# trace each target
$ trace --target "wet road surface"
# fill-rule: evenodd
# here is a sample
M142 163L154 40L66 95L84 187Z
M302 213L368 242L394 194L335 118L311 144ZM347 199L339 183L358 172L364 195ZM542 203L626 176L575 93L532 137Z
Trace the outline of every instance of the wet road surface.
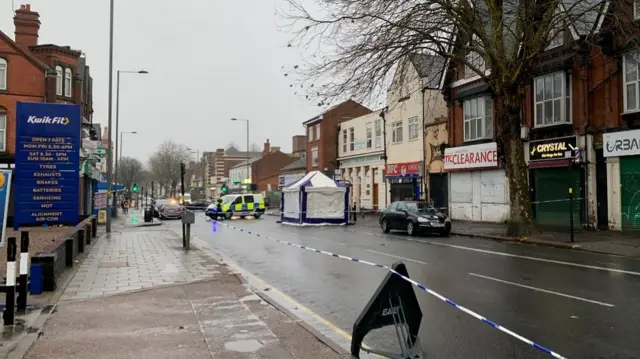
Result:
M365 227L294 227L278 224L274 216L256 220L234 220L227 223L276 238L386 265L400 259L406 264L411 278L458 303L513 331L569 358L637 358L640 348L635 329L640 319L638 297L640 293L640 260L524 245L507 244L460 237L408 237L401 233L382 234L378 229ZM272 285L347 333L351 333L354 322L386 274L386 270L302 250L218 225L214 233L211 222L200 215L192 229L192 233L241 267ZM463 312L422 291L416 290L424 316L420 336L428 358L543 358L547 355L483 323ZM394 349L395 335L386 332L370 334L364 341L377 348ZM167 226L180 227L179 222L168 222Z

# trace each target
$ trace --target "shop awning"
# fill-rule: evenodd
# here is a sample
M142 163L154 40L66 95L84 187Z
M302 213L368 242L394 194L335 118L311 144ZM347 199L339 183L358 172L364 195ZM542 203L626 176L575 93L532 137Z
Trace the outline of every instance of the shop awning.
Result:
M545 160L533 161L529 162L528 166L530 169L541 168L547 168L568 167L572 165L573 159L571 158L563 158L559 159Z

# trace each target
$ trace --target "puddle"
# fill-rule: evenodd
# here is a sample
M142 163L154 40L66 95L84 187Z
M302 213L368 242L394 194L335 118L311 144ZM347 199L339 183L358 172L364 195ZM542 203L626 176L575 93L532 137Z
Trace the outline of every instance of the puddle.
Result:
M261 348L264 345L260 341L251 339L252 340L241 340L230 342L226 342L224 345L227 350L239 352L254 352Z

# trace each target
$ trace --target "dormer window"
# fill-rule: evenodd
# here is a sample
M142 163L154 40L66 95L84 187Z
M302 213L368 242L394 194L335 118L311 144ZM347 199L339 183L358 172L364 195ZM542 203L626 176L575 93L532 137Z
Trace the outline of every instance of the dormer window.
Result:
M67 68L64 73L64 93L66 97L71 97L72 95L72 73L71 69Z
M63 92L63 71L61 66L56 66L56 95L62 96Z
M485 64L484 60L478 53L474 52L470 52L470 53L466 55L467 66L465 66L465 78L469 78L472 77L480 75L475 72L469 64L481 71L485 71Z
M549 40L548 44L545 50L549 50L563 45L564 43L564 33L563 29L559 26L555 26L557 27L552 28L550 32L549 33Z

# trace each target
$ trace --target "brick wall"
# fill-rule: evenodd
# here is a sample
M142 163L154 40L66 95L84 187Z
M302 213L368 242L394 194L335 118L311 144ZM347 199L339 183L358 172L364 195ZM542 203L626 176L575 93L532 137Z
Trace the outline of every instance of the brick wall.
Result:
M256 190L259 192L267 190L270 184L273 191L276 190L278 185L278 178L282 168L296 161L297 158L288 155L280 151L277 151L266 154L264 154L262 158L252 163L252 180L257 186Z

